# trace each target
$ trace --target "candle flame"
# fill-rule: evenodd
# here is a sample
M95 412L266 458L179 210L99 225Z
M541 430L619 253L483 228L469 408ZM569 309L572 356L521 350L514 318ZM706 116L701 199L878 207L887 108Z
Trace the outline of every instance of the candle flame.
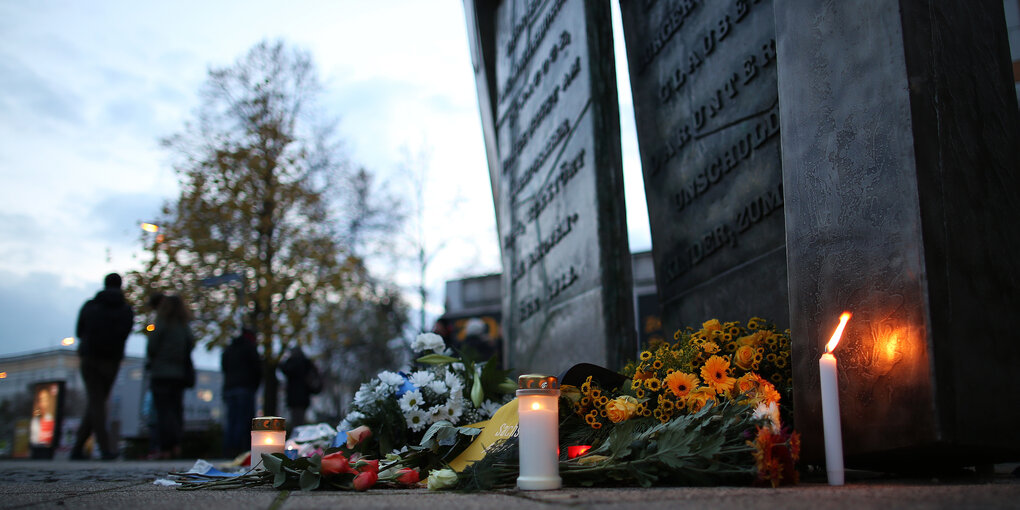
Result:
M826 345L826 353L832 353L840 340L845 327L848 321L851 317L851 312L844 312L840 317L840 321L832 336Z
M266 435L268 436L264 438L263 443L263 444L270 445L274 444L274 441L272 436L270 436Z
M541 404L537 402L533 402L531 406L532 410L537 410L541 409Z

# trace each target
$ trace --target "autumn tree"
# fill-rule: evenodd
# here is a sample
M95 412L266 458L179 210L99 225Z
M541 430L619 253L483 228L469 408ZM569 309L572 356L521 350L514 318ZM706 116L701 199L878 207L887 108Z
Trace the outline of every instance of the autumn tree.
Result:
M171 153L181 189L179 198L163 207L159 236L147 238L151 258L145 269L131 274L136 294L175 291L190 301L196 314L195 329L209 347L226 345L244 324L255 329L264 357L264 411L270 415L277 412L278 383L275 373L282 354L293 345L309 345L322 324L333 324L339 304L366 294L363 261L352 254L336 221L333 199L342 196L350 173L341 157L334 131L335 122L315 118L315 103L321 89L311 55L278 42L260 42L229 67L210 69L201 93L203 100L192 121L180 132L162 141ZM144 296L137 295L134 302L143 302Z

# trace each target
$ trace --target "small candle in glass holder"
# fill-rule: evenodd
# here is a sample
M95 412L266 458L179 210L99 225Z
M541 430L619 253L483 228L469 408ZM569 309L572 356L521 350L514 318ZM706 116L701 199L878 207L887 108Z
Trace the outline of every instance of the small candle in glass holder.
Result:
M521 375L519 379L519 388L516 393L518 399L520 470L517 485L522 490L545 490L561 488L561 480L558 470L558 452L559 438L558 431L559 415L558 411L559 385L557 377L538 375Z
M251 466L257 466L261 469L265 469L264 465L260 465L263 453L269 454L274 453L284 453L286 440L285 419L277 416L268 416L266 417L257 417L252 420L251 445Z

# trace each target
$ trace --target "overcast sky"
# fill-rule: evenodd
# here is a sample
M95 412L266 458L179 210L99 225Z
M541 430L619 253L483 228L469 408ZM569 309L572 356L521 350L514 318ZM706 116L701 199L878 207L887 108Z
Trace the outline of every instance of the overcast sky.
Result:
M198 103L197 93L210 66L227 67L261 39L278 39L310 51L325 87L321 107L337 118L349 159L376 172L383 181L399 182L400 148L430 152L426 209L427 243L434 248L446 241L429 268L430 314L441 314L445 280L500 271L499 251L462 0L296 1L177 1L172 2L0 0L0 355L57 347L63 337L72 336L79 305L100 289L104 274L138 268L142 259L139 222L155 218L163 202L178 195L176 178L157 140L180 130ZM618 71L625 100L621 104L628 225L633 251L651 248L617 8L613 1ZM129 342L129 354L143 353L145 341L137 336ZM218 369L218 359L208 355L195 357L199 365ZM406 271L398 276L406 286L415 283Z

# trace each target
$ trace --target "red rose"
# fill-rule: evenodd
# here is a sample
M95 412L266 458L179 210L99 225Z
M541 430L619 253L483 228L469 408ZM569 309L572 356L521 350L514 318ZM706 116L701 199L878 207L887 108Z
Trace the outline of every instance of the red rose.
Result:
M320 472L324 476L328 476L343 473L358 473L350 467L348 460L341 452L336 452L322 458Z
M410 485L418 483L420 479L420 474L416 469L410 468L403 468L397 471L396 482L406 485Z
M356 471L363 473L369 471L378 474L379 470L379 460L359 460L355 465Z
M372 487L378 479L377 473L372 471L366 470L357 475L352 482L354 489L358 491L364 491Z

